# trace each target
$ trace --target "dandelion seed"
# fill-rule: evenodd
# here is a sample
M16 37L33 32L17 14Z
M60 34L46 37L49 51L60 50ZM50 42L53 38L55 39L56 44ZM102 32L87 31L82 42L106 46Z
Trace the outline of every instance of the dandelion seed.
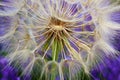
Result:
M16 21L12 21L12 28L10 28L10 31L1 36L0 37L1 42L4 41L8 47L5 47L9 50L9 54L6 56L10 59L10 63L14 62L22 67L23 71L23 74L33 74L39 78L37 79L50 80L55 80L58 76L60 80L66 80L66 79L70 80L79 79L79 76L75 76L83 69L87 74L89 74L90 68L103 56L104 56L101 51L105 52L106 54L104 55L113 55L119 53L118 51L114 49L110 41L110 39L117 35L115 31L120 29L120 24L117 23L111 20L110 19L110 14L120 9L120 8L119 4L118 6L119 0L115 2L112 2L112 0L58 0L25 0L23 1L24 5L21 5L22 0L18 5L15 1L15 8L17 8L17 10L9 14L9 10L6 10L5 15L1 13L0 14L2 16L7 16L11 17L11 15L17 16L17 17ZM34 70L38 71L39 74L36 74ZM34 76L33 79L37 80ZM66 69L66 71L63 70Z

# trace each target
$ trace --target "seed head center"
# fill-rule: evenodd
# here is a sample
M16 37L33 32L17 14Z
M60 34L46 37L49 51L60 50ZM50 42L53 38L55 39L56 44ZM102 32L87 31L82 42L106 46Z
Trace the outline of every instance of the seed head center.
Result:
M49 25L53 30L63 30L65 26L66 22L60 20L54 17L51 17Z
M51 27L55 30L63 30L63 26L61 25L53 25L53 27Z

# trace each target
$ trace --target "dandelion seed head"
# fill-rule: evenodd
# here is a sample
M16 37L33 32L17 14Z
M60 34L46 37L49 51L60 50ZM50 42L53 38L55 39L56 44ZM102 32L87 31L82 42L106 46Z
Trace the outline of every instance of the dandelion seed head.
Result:
M110 2L111 0L77 0L25 0L23 1L24 5L21 5L21 3L19 3L20 5L17 7L17 11L14 12L9 15L6 11L4 16L7 16L6 15L11 17L11 14L17 16L17 18L15 22L10 24L14 25L13 26L13 30L12 31L12 27L9 32L2 36L0 34L0 41L4 41L8 46L4 47L9 50L9 54L6 56L10 59L10 63L14 62L12 61L17 61L23 69L23 74L32 73L34 73L40 77L39 79L45 75L43 74L47 74L45 78L46 80L49 78L46 78L52 76L56 76L52 78L56 78L57 74L60 78L60 80L64 80L66 78L65 75L69 76L68 78L73 80L75 76L82 68L88 75L90 68L99 60L97 59L103 56L101 51L105 52L106 54L104 55L113 55L119 53L112 47L110 37L113 38L117 33L114 31L120 29L120 24L117 23L110 20L109 16L111 13L120 9L120 7L117 5L118 1L113 3ZM35 73L34 69L36 69L41 72L39 75ZM68 72L64 72L64 69L68 70L66 71ZM17 3L14 4L17 6ZM0 15L4 15L2 14L0 13ZM1 8L0 11L2 11Z

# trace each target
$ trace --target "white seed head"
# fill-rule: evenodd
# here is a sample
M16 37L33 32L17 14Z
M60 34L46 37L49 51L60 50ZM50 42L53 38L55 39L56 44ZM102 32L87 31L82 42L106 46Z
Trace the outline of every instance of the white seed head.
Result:
M88 75L89 73L90 67L97 62L98 58L102 57L103 56L101 51L105 52L107 56L112 55L119 53L119 52L114 49L111 42L112 38L114 38L117 34L116 30L120 30L120 24L111 20L110 19L110 14L116 11L120 10L120 6L118 5L119 1L119 0L115 2L111 0L24 0L17 2L13 0L13 2L9 3L2 3L0 0L0 7L4 5L7 6L12 7L12 10L8 9L5 11L0 9L0 16L4 16L4 17L8 16L9 18L13 17L9 26L4 26L5 28L9 27L9 30L3 30L7 32L2 35L0 35L0 42L4 44L4 49L5 49L10 53L6 56L10 59L10 63L14 62L14 61L21 65L24 71L23 72L24 74L28 74L32 72L36 72L34 70L34 68L39 70L36 71L41 71L42 72L38 75L40 76L39 80L45 73L46 75L46 79L52 75L56 76L57 74L60 78L60 80L64 80L65 78L65 74L69 74L69 80L73 80L75 76L79 71L83 69ZM67 68L67 73L63 70ZM52 73L55 72L56 74Z

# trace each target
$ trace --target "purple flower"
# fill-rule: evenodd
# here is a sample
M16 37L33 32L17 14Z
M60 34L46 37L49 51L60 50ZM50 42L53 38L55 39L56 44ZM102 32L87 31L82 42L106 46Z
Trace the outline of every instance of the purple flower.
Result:
M119 23L120 23L120 11L117 11L111 14L111 19L116 22Z
M114 80L112 79L116 80L120 80L120 56L116 58L114 58L108 57L104 58L103 62L99 63L96 67L91 70L91 74L92 74L94 80Z
M0 80L20 80L20 77L18 77L17 72L13 67L8 65L8 60L6 58L0 57Z

